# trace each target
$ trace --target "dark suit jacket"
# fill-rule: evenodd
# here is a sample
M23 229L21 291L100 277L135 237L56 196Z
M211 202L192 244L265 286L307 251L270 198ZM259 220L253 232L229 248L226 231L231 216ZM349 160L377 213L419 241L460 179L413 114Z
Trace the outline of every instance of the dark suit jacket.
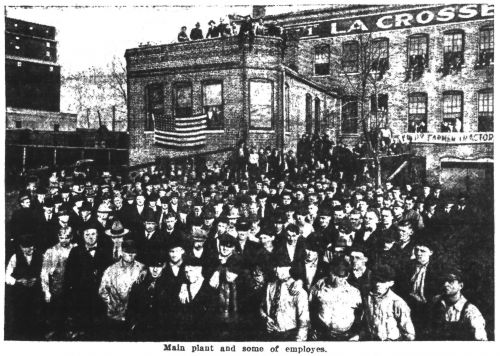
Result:
M215 310L217 291L211 287L206 279L203 283L200 289L191 302L184 304L180 304L178 309L179 313L178 319L179 339L182 340L195 340L200 341L207 340L211 340L214 332L211 327Z
M366 296L370 290L371 288L371 275L372 273L370 269L366 268L365 272L358 278L355 277L352 271L351 271L349 276L347 280L351 285L359 289L362 295L362 296Z
M401 272L396 282L395 292L404 299L410 306L415 304L414 299L409 296L412 290L412 284L411 280L417 268L417 260L413 260L402 268ZM424 296L428 303L432 301L434 297L440 293L441 286L439 282L439 277L438 266L430 261L427 267L424 282Z
M287 241L285 240L281 240L276 243L276 247L273 254L277 255L284 256L289 260L290 264L295 263L297 263L305 259L305 239L301 237L300 236L297 242L294 254L293 260L290 259L287 248Z
M242 251L240 246L239 241L236 242L235 253L239 254L243 259L242 261L245 268L247 269L251 269L256 263L256 259L260 245L255 242L247 240L245 244L244 250Z

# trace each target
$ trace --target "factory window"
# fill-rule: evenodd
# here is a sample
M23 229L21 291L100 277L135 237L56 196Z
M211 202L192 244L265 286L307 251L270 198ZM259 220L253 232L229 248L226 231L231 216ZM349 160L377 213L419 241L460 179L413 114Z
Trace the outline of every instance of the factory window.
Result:
M358 71L359 49L359 43L356 41L350 41L348 42L344 42L342 46L343 50L342 55L342 67L345 72L350 73L354 73Z
M358 100L356 96L344 96L342 104L342 124L341 128L343 133L357 133L358 109Z
M223 86L222 81L211 81L209 82L203 83L202 94L203 92L202 102L203 100L203 110L207 115L207 129L224 129L224 117L223 94Z
M15 121L15 128L17 129L21 129L22 127L22 122L20 121Z
M426 34L417 34L409 37L408 42L408 64L407 79L411 79L415 80L420 78L423 74L424 70L428 65L428 50L429 36Z
M372 61L371 62L371 70L379 73L379 78L380 80L387 71L389 67L389 40L386 38L377 38L372 41L371 50Z
M421 132L427 132L427 93L411 93L409 96L409 101L408 132L412 133Z
M46 56L49 57L50 57L51 53L50 55L50 51L46 51Z
M250 129L272 129L273 125L273 104L274 100L273 95L273 82L263 79L252 79L249 84L250 118Z
M49 48L51 47L50 42L46 42L46 47Z
M287 131L289 132L291 128L290 117L290 88L288 83L286 84L285 85L285 131Z
M20 47L16 45L15 48L17 50L21 49L20 48Z
M445 75L461 70L462 66L464 62L464 32L460 30L453 30L444 33L443 52L443 65L439 70Z
M176 83L174 86L174 103L175 117L188 117L193 115L192 106L192 87L191 83L184 82L186 83Z
M370 97L370 112L372 117L370 119L370 125L372 129L377 129L385 126L387 122L388 102L388 94L377 94L379 95L372 94Z
M487 89L479 91L478 96L478 131L481 132L489 131L493 131L493 118L494 98L492 89Z
M22 62L18 61L17 63L17 67L21 67L22 66Z
M54 126L53 127L55 132L59 132L60 128L60 124L54 124Z
M164 98L163 85L160 83L154 83L156 84L151 84L146 87L146 104L147 110L146 114L145 131L153 131L155 126L155 122L159 123L163 121L164 109Z
M477 67L484 67L488 66L493 65L494 57L494 32L493 27L485 27L480 29L479 44L479 55L478 60Z
M53 66L50 66L49 69L50 72L53 72L54 69Z
M330 69L330 49L329 45L321 45L315 47L314 68L314 75L329 75Z
M459 91L449 91L443 93L443 113L442 132L463 132L463 92Z

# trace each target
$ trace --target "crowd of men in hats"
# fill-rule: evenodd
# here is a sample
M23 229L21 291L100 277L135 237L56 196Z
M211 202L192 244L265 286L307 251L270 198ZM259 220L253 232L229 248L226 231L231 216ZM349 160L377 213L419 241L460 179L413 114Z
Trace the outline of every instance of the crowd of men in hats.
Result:
M357 178L340 158L347 148L331 143L326 137L319 148L309 149L299 142L296 156L292 150L282 157L277 150L248 148L242 143L235 151L233 157L222 165L195 167L189 161L124 177L105 171L97 175L65 176L55 173L50 177L28 179L19 195L19 207L13 213L7 227L6 312L5 338L21 340L116 340L120 341L177 340L185 341L260 340L302 341L311 340L486 340L485 321L480 311L462 292L465 280L461 266L441 258L444 254L457 252L460 245L450 236L473 223L474 210L464 195L455 200L443 199L439 186L393 186L390 181L377 188L367 176Z

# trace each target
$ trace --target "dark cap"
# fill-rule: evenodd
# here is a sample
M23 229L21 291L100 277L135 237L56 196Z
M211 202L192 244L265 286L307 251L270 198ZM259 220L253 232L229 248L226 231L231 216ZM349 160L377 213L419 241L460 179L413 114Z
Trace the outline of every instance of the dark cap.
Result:
M434 240L429 237L425 236L421 236L416 240L415 245L416 246L424 246L426 247L433 252L434 250L435 252L436 245L434 241Z
M165 257L163 252L159 249L149 249L144 255L142 259L142 261L146 266L151 267L160 267L164 265L165 263Z
M243 270L242 258L237 255L233 255L228 258L228 259L225 265L226 269L230 272L234 273L235 274L240 274Z
M451 266L442 271L441 278L443 282L446 281L455 281L455 280L461 283L463 282L463 274L460 268L459 268L455 266Z
M350 267L350 265L345 258L338 256L333 258L329 265L330 271L332 271L336 276L343 277L347 277L349 273Z
M393 268L391 266L383 264L380 264L375 266L372 271L372 281L377 282L384 282L394 281L395 277L395 272Z
M192 266L201 267L203 266L202 261L200 258L198 258L191 256L187 255L183 260L185 266Z
M247 221L241 221L237 223L236 226L235 225L237 231L249 231L251 226L250 225Z
M175 238L171 238L167 243L167 251L179 247L185 249L185 244L182 238L177 237Z
M46 197L44 200L43 206L49 208L53 208L54 206L54 200L52 198Z
M137 248L134 240L130 239L127 239L123 241L122 246L122 251L126 253L137 253Z
M145 222L156 222L156 218L155 213L154 211L148 208L146 211L146 215L145 213L143 220Z
M231 235L227 233L225 233L219 237L219 242L220 246L230 247L234 247L236 243L235 238Z
M310 234L305 241L305 249L312 251L319 252L322 250L321 245L319 242L318 236L314 232Z
M34 242L34 236L31 234L24 234L20 236L18 240L20 246L25 248L32 247L35 245Z

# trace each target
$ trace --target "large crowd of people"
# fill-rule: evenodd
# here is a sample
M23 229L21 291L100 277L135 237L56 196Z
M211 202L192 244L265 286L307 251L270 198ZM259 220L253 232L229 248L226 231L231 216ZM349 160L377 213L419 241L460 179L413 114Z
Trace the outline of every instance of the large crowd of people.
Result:
M27 177L18 198L19 205L7 223L6 310L5 338L13 340L214 341L261 341L432 340L488 340L485 321L480 309L465 296L471 272L464 268L471 242L463 239L462 231L475 227L477 215L465 194L443 198L440 185L394 185L389 180L377 187L368 170L355 171L356 155L341 144L335 144L325 136L312 139L305 136L298 142L296 151L281 153L279 149L248 147L242 142L226 162L195 166L192 161L147 169L123 177L110 171L89 171L78 175L56 170L48 177Z

